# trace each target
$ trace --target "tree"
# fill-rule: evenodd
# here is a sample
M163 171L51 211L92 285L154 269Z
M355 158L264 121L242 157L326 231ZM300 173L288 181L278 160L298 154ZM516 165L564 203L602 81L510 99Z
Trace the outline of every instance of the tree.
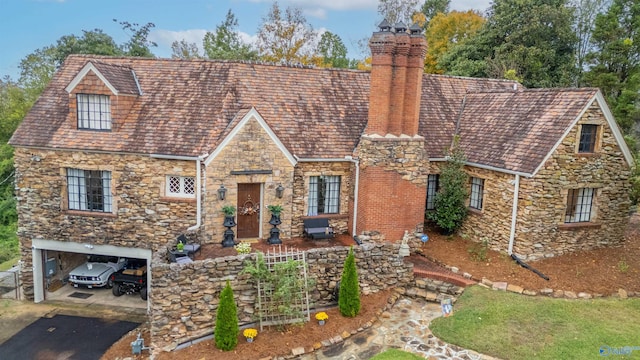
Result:
M602 91L612 109L614 116L625 133L630 133L634 125L640 122L639 96L640 86L640 3L633 0L614 0L607 12L597 16L594 31L592 35L592 41L594 48L586 57L587 62L591 67L585 75L585 82L591 86L599 87Z
M313 53L312 49L316 41L317 35L302 13L299 8L288 7L283 14L276 1L263 21L258 31L258 51L261 58L266 61L275 62L285 62L290 63L294 62L303 63L307 63L312 57Z
M448 153L446 164L441 169L439 180L440 184L440 189L436 194L434 201L435 210L427 213L427 217L431 220L446 234L451 234L458 230L463 223L468 213L466 202L468 195L466 188L468 181L468 176L464 171L464 161L466 160L463 152L459 146L459 139L454 137L454 143Z
M442 58L441 64L452 74L458 75L503 78L506 71L513 70L523 79L523 84L528 87L553 87L570 85L575 73L574 51L575 35L572 29L572 10L566 6L567 0L495 0L488 12L487 21L477 35L460 45L452 48Z
M378 13L393 26L395 24L402 21L408 28L413 22L413 15L417 12L418 6L418 0L379 0L378 7Z
M220 25L217 25L215 33L210 32L206 32L203 42L204 51L207 58L211 59L232 60L257 60L257 52L250 45L243 42L237 32L238 22L233 12L229 9L225 19Z
M125 56L140 57L155 57L149 48L154 47L158 47L156 43L149 40L148 39L151 30L156 25L150 22L142 26L136 23L130 23L126 21L119 21L116 19L112 20L122 26L123 30L131 34L129 41L123 44L122 48Z
M324 64L329 67L338 68L347 68L349 65L349 61L347 58L347 49L339 36L328 31L322 34L318 47L319 56L321 56Z
M83 35L79 37L75 35L66 35L57 40L55 48L56 53L55 58L57 68L61 65L68 55L75 54L87 54L113 56L119 56L123 55L123 51L116 43L111 36L107 35L101 29L95 29L91 31L83 31Z
M450 0L425 0L425 1L421 8L421 12L425 17L425 22L424 27L425 31L428 28L429 24L434 17L440 13L445 14L449 13Z
M452 11L446 14L441 12L434 16L430 22L425 35L428 43L429 44L425 60L425 72L441 74L445 73L446 69L439 65L440 59L447 51L451 46L463 43L474 36L477 31L481 28L485 20L479 13L471 10L465 12Z
M214 333L215 343L216 347L222 350L227 351L233 350L237 345L239 330L237 312L237 307L233 295L229 280L228 279L225 288L222 290L216 316L216 324Z
M574 82L577 86L583 86L583 72L586 66L586 58L589 53L593 51L593 44L591 40L591 36L594 30L596 15L603 13L606 9L606 5L610 4L610 0L572 0L571 6L574 8L575 16L573 26L576 36L575 54L576 60L576 78Z
M171 46L172 50L172 58L177 59L195 59L203 57L199 54L199 50L196 43L190 43L183 39L179 43L178 41L174 41Z
M353 251L353 247L350 247L349 253L345 260L341 278L338 303L340 312L343 316L350 317L355 317L360 311L361 306L360 299L360 288L354 254Z

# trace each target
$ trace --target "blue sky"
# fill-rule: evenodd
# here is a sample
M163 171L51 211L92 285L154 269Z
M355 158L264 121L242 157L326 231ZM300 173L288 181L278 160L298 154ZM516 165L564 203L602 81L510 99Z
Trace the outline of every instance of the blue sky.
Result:
M0 78L9 75L15 80L19 75L18 65L24 57L39 48L54 44L62 35L81 35L83 30L101 29L114 38L119 45L130 38L113 19L141 24L151 22L156 25L149 37L159 45L151 50L159 57L171 57L171 42L183 39L201 45L205 31L212 31L223 21L228 10L232 9L238 20L240 33L247 39L254 38L259 26L269 10L273 0L50 0L0 0L0 35ZM349 57L359 57L356 42L368 36L376 29L375 25L381 20L377 12L378 0L279 0L280 7L295 6L302 9L307 20L317 30L325 29L339 35L349 50ZM474 9L484 12L491 0L451 0L451 10L463 10Z

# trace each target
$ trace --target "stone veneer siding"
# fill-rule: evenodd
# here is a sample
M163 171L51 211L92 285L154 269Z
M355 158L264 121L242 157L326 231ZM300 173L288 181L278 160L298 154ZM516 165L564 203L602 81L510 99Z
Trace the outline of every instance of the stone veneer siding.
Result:
M629 220L629 209L630 169L599 107L594 103L564 139L552 156L532 179L521 179L519 214L514 252L526 258L541 258L576 251L608 246L621 245L624 240L624 231ZM564 224L568 189L587 188L596 188L591 223ZM600 143L594 154L577 154L577 143L579 139L579 130L581 124L594 124L601 125L599 135Z
M261 215L260 219L263 239L269 238L269 230L272 226L268 223L271 216L265 205L283 205L283 211L281 217L282 224L279 226L281 239L291 237L291 220L294 213L292 209L293 183L293 166L283 153L271 139L256 119L252 118L247 121L243 127L206 168L205 199L203 203L204 221L204 237L203 242L220 243L223 239L223 234L226 229L223 225L224 216L221 210L224 205L232 205L238 207L238 183L257 183L262 184ZM232 175L230 171L245 171L248 170L271 170L272 174L260 174ZM227 189L226 200L219 201L217 191L223 183ZM281 183L285 190L281 199L276 198L275 189ZM237 228L232 229L237 233Z
M195 176L195 162L156 159L145 156L28 149L18 147L15 151L17 209L18 213L18 235L24 268L32 268L32 239L39 238L48 240L143 248L155 250L162 248L195 223L195 199L183 199L164 197L166 175ZM68 210L66 168L76 168L86 170L110 170L112 178L111 183L113 200L112 213L104 213ZM33 273L26 271L22 273L23 288L27 297L31 298L33 294ZM38 156L39 161L32 160L32 156Z
M429 161L424 146L424 139L420 137L411 138L407 137L382 137L363 136L357 150L360 161L360 183L358 205L357 233L376 231L382 233L387 240L394 241L402 238L405 230L412 232L423 224L426 199L426 186L429 167Z
M623 233L629 219L629 207L630 169L599 107L595 103L583 116L536 175L532 178L520 177L520 183L516 230L513 252L521 258L531 260L600 247L620 245L624 239ZM459 232L479 242L486 238L491 249L507 252L509 240L514 186L510 183L516 176L472 167L466 167L468 174L485 179L483 211L470 210L469 216ZM596 189L592 222L564 224L568 190L588 187ZM594 154L577 154L577 145L581 124L600 124L599 138L601 142Z
M354 186L354 171L355 165L351 162L346 161L344 162L299 162L296 166L294 173L293 204L292 211L293 216L291 237L299 237L303 235L303 220L307 218L308 210L309 188L310 177L323 175L328 176L341 176L339 214L322 214L314 217L328 218L330 226L334 229L334 233L340 234L352 232L349 226L351 220Z
M238 316L241 323L255 322L255 308L257 292L248 275L237 275L242 271L244 261L253 261L253 255L246 255L203 260L188 264L165 264L164 259L164 252L160 251L154 255L150 298L151 302L151 342L154 349L172 350L179 344L210 334L214 328L219 296L227 280L230 280L238 308ZM354 248L357 268L362 294L374 293L388 288L413 286L413 265L398 256L399 246L387 243L381 244L368 243ZM311 294L311 307L320 307L334 304L331 299L333 289L341 277L344 262L349 251L349 247L334 247L306 251L309 278L316 279L316 288Z

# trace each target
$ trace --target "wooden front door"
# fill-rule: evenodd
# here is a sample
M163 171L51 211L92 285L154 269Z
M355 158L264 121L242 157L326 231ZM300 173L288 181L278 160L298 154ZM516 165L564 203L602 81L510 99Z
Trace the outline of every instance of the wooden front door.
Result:
M238 184L237 225L237 236L239 239L246 238L255 238L259 237L259 223L261 207L260 200L260 183L249 183L247 184Z

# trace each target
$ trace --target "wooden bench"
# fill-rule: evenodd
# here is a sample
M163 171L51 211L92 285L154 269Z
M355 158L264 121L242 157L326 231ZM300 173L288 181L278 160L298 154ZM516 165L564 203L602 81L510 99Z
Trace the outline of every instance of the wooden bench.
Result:
M320 239L326 239L334 237L334 231L330 226L327 218L312 218L303 220L304 228L303 234L308 237L315 240Z

